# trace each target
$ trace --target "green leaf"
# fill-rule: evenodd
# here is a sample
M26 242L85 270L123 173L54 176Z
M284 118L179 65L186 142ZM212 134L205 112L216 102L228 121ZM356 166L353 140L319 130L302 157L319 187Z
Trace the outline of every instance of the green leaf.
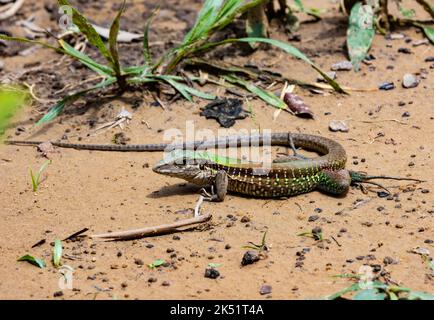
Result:
M341 297L342 296L347 293L355 291L359 291L360 289L360 287L358 283L356 283L336 293L326 297L327 300L334 300Z
M118 78L121 76L121 69L120 65L118 47L117 40L120 28L120 21L121 17L125 10L126 2L126 0L124 0L120 9L110 28L109 39L109 47L115 73Z
M371 6L367 5L363 5L359 2L352 7L349 22L349 27L347 33L347 45L349 52L349 56L356 72L360 69L360 64L367 54L372 44L372 41L375 34L374 25L374 12Z
M8 41L15 41L20 42L27 43L44 46L45 47L53 50L57 52L62 51L60 48L53 46L47 43L35 40L25 39L27 38L15 37L11 37L1 34L0 35L0 39Z
M29 96L28 92L18 87L1 85L0 88L0 136L1 136L9 121L26 103Z
M361 291L354 295L353 300L385 300L387 296L385 293L381 292L380 292L376 289L368 289Z
M288 107L287 106L284 101L279 98L272 93L269 92L252 84L233 75L231 76L224 76L223 78L229 82L232 83L236 84L243 87L247 90L256 95L264 101L269 104L275 107L280 109L284 109Z
M88 89L83 90L71 95L67 96L61 100L49 110L47 114L38 121L36 125L40 125L51 121L59 115L67 105L71 104L77 100L82 96L87 93L94 90L103 88L116 82L116 78L111 77L106 79L97 85Z
M25 261L40 268L45 268L46 266L45 262L41 259L38 259L30 255L25 255L23 256L16 261Z
M427 38L434 44L434 28L427 26L423 26L422 28Z
M115 64L109 51L106 47L102 39L99 35L94 28L83 15L76 10L67 0L58 0L59 5L64 6L68 6L71 8L73 15L73 22L86 37L89 42L90 43L95 46L106 59L114 70L115 68Z
M338 92L345 93L345 92L339 85L339 84L332 79L323 71L306 56L300 51L296 48L287 43L278 40L266 38L252 38L248 37L250 38L228 39L219 42L209 43L203 46L198 50L207 50L213 47L236 42L261 42L268 43L279 48L283 50L289 54L294 56L306 62L312 66L317 72L321 74L326 81Z
M434 294L427 293L425 292L415 291L411 291L409 294L408 299L411 300L434 300Z
M298 9L302 12L306 11L305 10L304 6L301 0L294 0L295 3Z
M161 79L165 81L175 88L178 92L182 94L188 101L192 102L192 98L191 95L193 95L203 99L212 100L216 99L216 96L202 92L196 89L175 80L176 77L168 76L155 76L156 79Z
M60 267L61 265L62 249L62 245L61 240L57 239L56 239L54 243L53 254L53 263L55 267Z
M157 259L159 260L156 260L152 263L147 266L151 269L154 269L159 267L165 264L166 262L166 261L162 259Z
M105 77L109 77L109 76L113 75L113 70L110 68L104 65L102 65L93 60L88 56L83 53L82 53L74 48L64 41L59 39L59 43L64 50L65 53L69 55L73 58L78 60L88 67L90 69Z
M145 26L144 33L143 46L144 52L143 50L144 55L145 65L148 67L150 67L152 63L152 57L149 46L149 32L150 26L154 18L158 12L159 10L159 6L157 6L153 11L147 21Z

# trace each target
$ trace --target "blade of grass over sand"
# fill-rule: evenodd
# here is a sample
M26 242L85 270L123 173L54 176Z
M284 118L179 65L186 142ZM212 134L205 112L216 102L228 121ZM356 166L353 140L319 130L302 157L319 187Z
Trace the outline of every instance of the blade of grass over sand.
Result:
M98 49L100 53L104 56L114 70L115 68L115 64L109 51L105 45L101 37L94 28L83 15L79 12L66 0L58 0L59 6L69 6L72 11L72 16L73 22L86 37L89 42Z
M53 263L55 267L60 267L61 265L62 249L62 245L61 240L57 239L56 239L54 243L53 254Z
M62 53L62 50L59 48L49 44L45 42L18 37L12 37L1 34L0 35L0 39L2 40L11 41L15 41L24 43L28 43L36 45L40 45L42 46L56 51Z
M115 83L117 78L111 77L106 79L97 85L88 89L83 90L73 94L66 97L61 100L49 110L47 114L46 114L38 121L36 125L40 125L51 121L63 112L64 108L68 105L73 103L77 100L82 96L87 93L94 90L100 89Z
M323 76L325 80L329 83L332 88L341 93L345 93L338 83L332 79L322 70L315 64L305 55L300 51L296 48L284 42L278 40L266 38L242 38L238 39L232 38L217 42L209 43L202 46L196 51L203 51L208 50L214 47L226 44L237 42L245 42L249 43L254 42L262 42L267 43L273 45L298 58L306 62L310 65L319 73Z
M122 77L121 68L119 58L119 54L117 40L120 28L120 21L121 17L125 10L126 4L126 0L124 0L120 9L118 13L111 26L109 36L109 47L111 56L113 63L113 67L120 87L125 87L125 81Z
M105 77L109 77L113 75L114 75L113 70L109 67L98 63L85 54L77 50L66 42L60 39L59 44L60 44L67 54L83 63L85 65L90 69Z
M25 255L23 256L16 261L22 262L20 261L25 261L42 269L43 268L47 267L46 266L45 262L41 259L36 258L30 255Z
M152 23L155 17L158 13L160 8L158 5L153 11L147 21L144 30L143 48L143 52L145 64L145 66L150 67L152 64L152 56L150 51L149 42L149 30Z
M279 98L272 93L271 93L252 84L240 78L233 75L229 76L224 76L223 78L227 81L231 83L236 84L244 88L257 96L267 103L277 108L282 109L286 109L287 107L284 101Z

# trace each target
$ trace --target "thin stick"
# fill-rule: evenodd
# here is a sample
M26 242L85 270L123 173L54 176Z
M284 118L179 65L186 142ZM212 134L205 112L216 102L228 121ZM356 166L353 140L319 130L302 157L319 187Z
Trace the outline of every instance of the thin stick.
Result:
M202 223L206 222L212 219L212 214L206 214L194 218L178 221L171 224L166 224L158 226L152 227L147 227L142 229L138 229L120 232L102 234L96 235L92 235L91 238L96 238L110 240L129 240L158 235L172 233L180 231L179 228Z
M194 216L196 218L200 216L200 210L204 200L204 197L202 196L201 195L195 207Z

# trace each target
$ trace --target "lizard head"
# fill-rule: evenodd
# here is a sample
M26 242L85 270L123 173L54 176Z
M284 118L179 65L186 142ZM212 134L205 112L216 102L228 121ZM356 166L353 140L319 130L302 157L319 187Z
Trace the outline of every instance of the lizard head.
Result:
M159 162L153 167L153 171L160 174L178 178L200 185L205 185L209 182L211 175L209 171L203 169L203 165L208 161L203 156L194 151L186 150L175 150L165 155L164 159Z

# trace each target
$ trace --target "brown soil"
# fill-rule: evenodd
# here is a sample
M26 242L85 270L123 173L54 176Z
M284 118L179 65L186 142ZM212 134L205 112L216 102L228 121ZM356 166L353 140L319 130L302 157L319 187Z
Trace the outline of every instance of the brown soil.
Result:
M284 200L259 200L230 194L223 203L205 203L202 210L213 214L212 225L207 229L124 242L77 241L64 243L64 263L75 268L73 290L64 290L59 298L72 299L224 299L254 299L270 297L277 299L301 299L325 296L348 286L352 281L331 277L336 274L356 273L363 264L380 265L386 278L415 290L433 292L433 274L421 257L409 251L418 246L434 251L433 202L434 77L432 64L424 59L434 55L431 45L413 46L404 40L388 40L377 34L371 52L376 58L370 66L363 64L361 72L338 72L338 80L343 85L359 88L376 88L380 82L393 81L397 87L392 91L353 92L349 95L318 95L297 87L297 92L313 109L316 120L306 120L283 113L273 122L274 109L258 100L251 101L257 119L248 118L237 122L234 129L257 128L318 134L340 141L349 155L348 167L365 172L427 179L427 183L412 185L396 182L386 183L394 193L393 199L381 198L374 192L363 193L353 188L346 197L338 198L315 192ZM46 171L38 194L31 191L29 167L38 168L46 161L31 147L3 146L0 150L0 235L0 299L53 299L54 293L60 291L58 284L60 275L50 262L53 239L62 239L84 228L90 228L89 234L158 225L192 217L182 209L193 208L198 198L198 188L174 179L154 174L149 166L161 159L162 154L110 153L58 149ZM110 143L119 128L94 137L88 137L91 122L103 123L110 120L124 107L133 113L134 118L124 131L131 143L161 142L164 129L177 128L184 131L186 120L193 120L197 129L219 130L217 122L199 117L199 109L207 103L196 99L196 104L178 100L166 110L150 105L154 100L148 93L138 90L113 99L88 98L90 102L76 104L57 120L41 129L32 129L33 123L47 107L45 103L28 108L16 120L5 136L22 139L60 139L65 133L71 142L80 138L83 143ZM88 73L66 60L54 66L50 61L59 62L59 56L40 48L25 57L16 54L24 47L13 45L2 52L5 68L1 77L9 77L38 63L42 67L23 79L34 85L37 96L51 99L54 92L88 77ZM345 20L331 1L324 2L323 7L329 9L322 21L301 25L302 41L293 43L325 69L345 58ZM151 36L157 54L173 41L179 40L194 17L201 2L173 1L164 5L154 24ZM306 81L315 81L317 74L307 66L276 49L260 50L250 55L237 56L231 48L231 54L222 59L242 65L248 62ZM41 2L33 2L15 17L0 24L0 29L20 33L13 21L35 14L37 25L56 27ZM268 257L253 265L241 267L240 263L248 241L258 242L268 229L267 242L271 248ZM129 31L140 32L153 6L129 5L122 26ZM102 5L81 4L80 8L98 23L107 25L114 14L112 4L119 1L105 1ZM427 72L417 88L403 89L401 83L404 73L421 73L422 68ZM125 61L131 64L140 62L140 44L122 45ZM42 270L16 259L27 253L46 259L48 267ZM348 120L349 133L330 133L327 126L331 119ZM325 241L319 242L296 235L314 228L323 228ZM221 277L216 280L205 278L204 273L208 263L218 263ZM164 259L171 264L152 270L145 266L157 259ZM413 29L402 29L407 39L422 39L423 35ZM288 36L274 23L272 37L287 41ZM273 286L271 295L261 296L259 292L263 283ZM410 48L411 54L398 53L400 47ZM310 250L302 259L296 254L306 248ZM46 239L47 243L31 249L40 239ZM392 257L397 263L384 263L386 257ZM16 137L18 126L26 130ZM309 217L318 215L317 221L309 222ZM251 222L241 222L247 216ZM306 1L314 6L317 1Z

